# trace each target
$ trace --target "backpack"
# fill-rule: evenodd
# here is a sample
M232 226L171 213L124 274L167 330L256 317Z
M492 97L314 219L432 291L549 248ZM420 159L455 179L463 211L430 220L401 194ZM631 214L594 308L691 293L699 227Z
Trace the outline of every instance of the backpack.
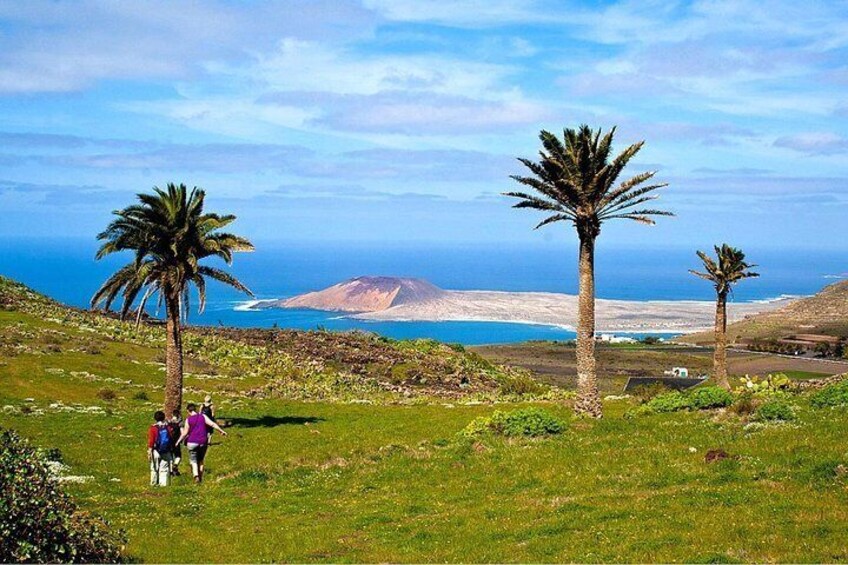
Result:
M212 415L212 411L211 406L204 404L203 403L200 413L203 415L208 417L209 419L214 421L214 419Z
M169 453L173 448L173 444L170 431L167 425L157 426L157 433L154 445L154 449L161 454Z

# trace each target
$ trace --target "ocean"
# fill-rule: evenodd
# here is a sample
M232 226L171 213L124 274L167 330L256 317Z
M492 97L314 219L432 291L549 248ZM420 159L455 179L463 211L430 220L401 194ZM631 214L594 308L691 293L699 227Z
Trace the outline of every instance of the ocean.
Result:
M256 241L257 252L237 255L230 271L250 287L259 299L283 298L326 287L358 275L420 277L448 290L539 291L577 293L576 245L546 242L535 245L481 245L294 243ZM399 339L424 337L469 345L542 339L573 340L574 333L560 327L526 324L487 322L378 322L350 319L336 313L301 310L238 311L237 307L249 298L211 282L206 313L190 312L190 324L340 330L364 330ZM94 262L96 242L64 239L1 239L0 244L0 274L14 278L64 303L84 308L101 283L129 258L120 256ZM688 273L689 268L699 268L699 261L691 249L669 248L640 249L607 247L601 241L596 258L597 295L601 298L633 300L714 300L712 286ZM746 249L750 260L759 265L760 278L743 281L734 292L734 301L753 301L812 294L846 274L848 267L845 256L831 251Z

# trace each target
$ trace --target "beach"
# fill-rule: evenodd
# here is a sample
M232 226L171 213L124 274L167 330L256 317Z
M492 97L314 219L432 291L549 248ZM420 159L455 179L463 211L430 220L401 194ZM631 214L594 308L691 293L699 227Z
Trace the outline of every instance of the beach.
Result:
M448 321L524 323L556 326L574 331L577 324L578 295L543 292L458 291L446 290L436 299L396 305L379 311L346 313L352 319L388 322L444 322ZM703 331L713 327L715 314L715 303L710 301L680 300L651 300L645 301L596 299L596 330L600 332L635 333L685 333ZM751 315L780 308L792 300L783 298L771 301L728 303L728 316L730 323ZM286 301L254 301L251 308L285 308Z

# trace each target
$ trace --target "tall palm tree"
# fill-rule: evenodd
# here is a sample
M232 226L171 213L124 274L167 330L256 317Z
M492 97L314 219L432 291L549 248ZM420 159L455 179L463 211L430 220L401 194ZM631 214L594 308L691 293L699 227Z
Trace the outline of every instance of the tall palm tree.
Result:
M633 144L612 159L611 152L615 128L603 135L601 130L594 131L585 124L576 129L565 128L562 141L544 129L539 135L542 145L539 162L518 158L533 176L511 176L514 180L535 190L536 194L510 192L505 195L521 199L514 207L540 210L551 214L537 225L536 229L555 222L568 221L576 228L579 240L579 288L577 342L578 393L575 412L601 418L601 404L598 390L594 350L595 316L594 263L595 241L605 220L628 219L650 225L655 224L651 216L672 216L669 212L642 207L646 203L659 197L651 192L668 184L645 184L657 171L645 172L617 184L617 179L629 161L642 148L644 141Z
M714 369L712 374L716 384L725 388L730 389L727 372L727 337L726 333L727 325L727 317L726 312L727 298L732 289L733 285L746 278L759 277L758 273L748 270L757 266L745 262L745 253L738 249L725 244L714 246L717 261L712 259L705 253L697 250L697 254L703 263L706 272L690 270L691 273L713 283L717 294L715 325Z
M95 256L98 260L114 252L131 251L135 256L134 260L117 271L105 282L92 298L92 307L102 306L107 311L118 296L122 296L121 319L125 318L140 295L135 311L138 322L149 299L158 292L158 303L165 305L166 323L166 365L165 410L170 416L182 404L183 363L181 323L189 313L189 290L192 283L198 292L198 310L203 312L206 300L206 278L217 280L252 296L250 290L230 274L220 269L199 264L203 258L218 257L231 264L234 252L254 250L253 245L243 237L218 231L237 219L232 215L221 215L203 212L205 192L195 187L189 192L185 185L167 184L167 191L154 187L154 194L137 194L138 203L114 212L116 217L97 238L104 242Z

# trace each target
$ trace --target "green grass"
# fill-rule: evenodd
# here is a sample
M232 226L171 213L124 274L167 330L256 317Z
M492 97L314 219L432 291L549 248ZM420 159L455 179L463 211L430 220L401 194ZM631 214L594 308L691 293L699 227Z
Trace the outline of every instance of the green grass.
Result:
M88 483L67 485L84 509L101 514L128 533L130 556L147 562L369 561L625 562L848 561L844 532L848 530L848 449L845 442L848 414L844 409L813 410L804 398L791 400L798 405L796 422L747 428L739 416L709 412L679 413L623 418L630 401L606 401L604 421L573 420L567 403L536 403L568 423L562 434L538 439L485 437L476 443L457 436L475 418L526 404L464 404L464 399L421 398L369 404L367 396L340 402L248 398L249 381L189 377L187 401L211 391L231 434L210 448L207 481L198 488L183 475L168 489L149 488L144 437L152 412L161 401L161 352L155 344L133 343L20 312L0 311L0 426L14 428L41 447L59 447L72 474L93 476ZM739 458L706 465L704 453L718 447ZM215 375L219 367L199 364L188 370ZM114 389L118 398L107 402L97 395L102 388ZM133 399L141 391L151 400Z

